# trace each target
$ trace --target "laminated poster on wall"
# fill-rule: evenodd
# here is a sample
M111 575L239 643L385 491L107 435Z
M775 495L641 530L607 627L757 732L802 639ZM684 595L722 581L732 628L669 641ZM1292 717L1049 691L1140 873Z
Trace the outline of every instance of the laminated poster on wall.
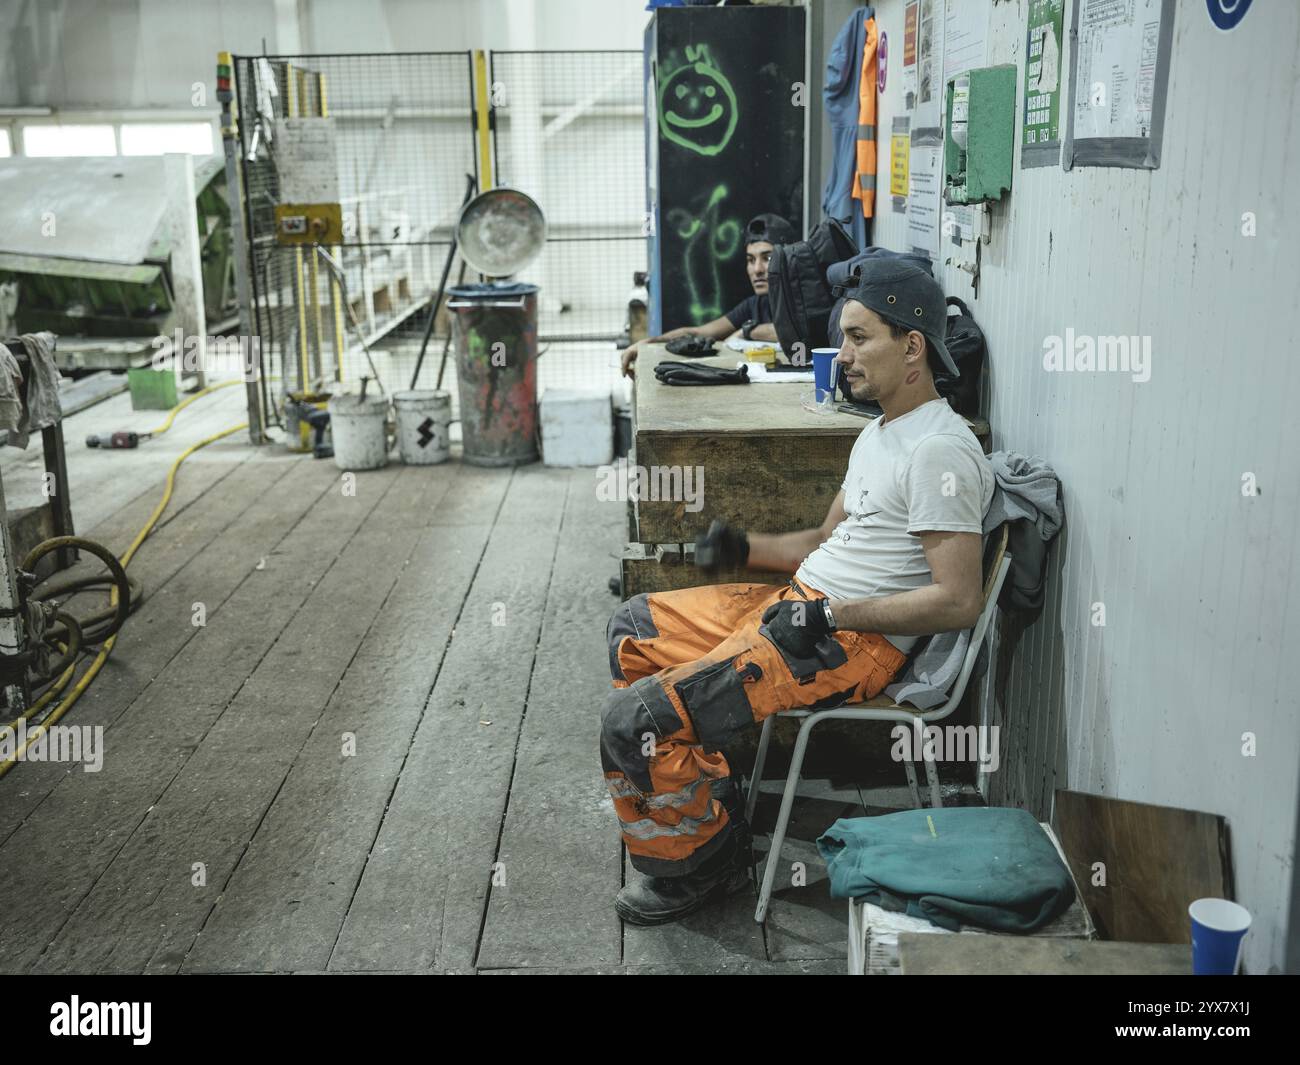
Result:
M1063 23L1065 0L1030 0L1026 36L1026 69L1021 132L1021 168L1031 168L1056 165L1060 158L1061 90L1063 82Z
M1110 166L1154 169L1158 168L1175 10L1174 0L1131 0L1126 5L1096 0L1080 0L1073 5L1071 72L1073 90L1062 162L1065 170L1077 166Z

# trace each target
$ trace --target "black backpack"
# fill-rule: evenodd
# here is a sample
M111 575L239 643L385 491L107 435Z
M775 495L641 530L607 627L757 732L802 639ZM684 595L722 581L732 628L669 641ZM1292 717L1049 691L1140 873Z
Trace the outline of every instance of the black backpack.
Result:
M811 349L828 345L828 325L835 298L827 279L827 271L833 265L854 255L857 248L852 236L841 223L829 218L815 227L806 240L775 246L768 264L769 297L775 330L782 348L794 362L802 353L803 365L811 364Z
M949 296L947 306L957 308L959 314L948 314L946 332L946 346L960 373L956 378L945 371L935 375L935 386L940 395L947 398L956 412L970 418L978 418L980 406L980 383L986 351L986 342L982 331L971 315L965 303L960 298Z

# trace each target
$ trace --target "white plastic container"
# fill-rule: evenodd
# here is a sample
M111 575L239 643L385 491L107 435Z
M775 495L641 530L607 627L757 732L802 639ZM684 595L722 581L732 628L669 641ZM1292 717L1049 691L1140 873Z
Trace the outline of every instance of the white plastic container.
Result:
M336 465L341 469L351 471L382 468L388 459L388 445L386 424L388 404L383 396L367 396L364 400L355 393L331 396L328 404Z
M396 416L396 431L399 453L403 463L414 465L438 464L447 461L450 454L451 395L448 391L414 390L393 393L393 403Z
M612 462L614 449L612 404L609 392L548 388L542 395L540 412L543 460L547 467L581 467L606 465Z

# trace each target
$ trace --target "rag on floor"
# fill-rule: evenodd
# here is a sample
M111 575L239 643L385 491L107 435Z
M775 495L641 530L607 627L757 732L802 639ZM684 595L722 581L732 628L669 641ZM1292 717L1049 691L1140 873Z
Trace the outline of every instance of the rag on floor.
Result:
M989 455L995 481L994 493L982 524L985 537L1004 522L1010 523L1007 551L1013 558L999 601L1003 609L1030 611L1040 608L1044 592L1047 548L1062 526L1064 514L1059 480L1049 464L1014 452L1000 451ZM918 645L893 684L887 686L884 693L898 703L905 702L925 711L946 703L949 692L959 673L972 635L971 630L937 633Z
M1073 881L1055 846L1031 814L1022 809L968 807L910 810L887 815L837 820L816 842L827 865L833 898L860 898L886 909L918 917L955 933L964 924L1002 932L1030 933L1064 913L1076 898Z
M28 354L29 376L24 405L22 388L23 376L17 359L8 348L0 343L0 429L7 430L7 444L25 449L32 432L58 423L63 418L59 391L61 376L54 361L55 335L46 331L34 334L25 334L20 338Z

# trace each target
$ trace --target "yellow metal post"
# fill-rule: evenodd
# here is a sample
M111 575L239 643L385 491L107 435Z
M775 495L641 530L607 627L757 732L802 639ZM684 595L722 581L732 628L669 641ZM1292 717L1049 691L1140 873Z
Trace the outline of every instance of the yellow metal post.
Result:
M336 381L342 381L342 362L344 351L344 326L342 302L342 290L337 278L330 271L329 278L333 316L333 343L335 358L334 376ZM323 74L318 74L318 92L321 117L328 117L328 108L326 80ZM340 245L333 245L330 252L341 267L344 261Z
M303 269L304 260L302 250L299 246L294 252L295 258L295 291L298 316L300 390L304 395L310 391L310 378L307 339L307 324ZM286 64L286 112L289 117L296 117L298 113L298 103L299 97L297 79L298 73L291 64Z
M489 119L490 91L486 54L484 50L474 50L475 89L476 111L477 115L476 134L479 156L479 188L482 192L495 186L492 168L491 136Z

